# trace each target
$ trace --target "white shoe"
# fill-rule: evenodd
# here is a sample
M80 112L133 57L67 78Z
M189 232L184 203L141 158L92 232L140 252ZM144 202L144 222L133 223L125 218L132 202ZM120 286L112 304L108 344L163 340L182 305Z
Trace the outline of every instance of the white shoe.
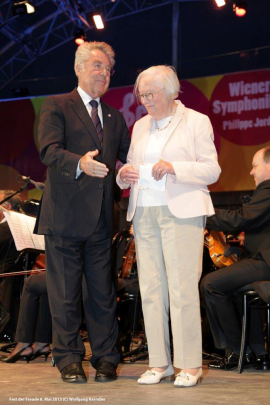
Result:
M175 377L175 374L174 369L172 365L169 365L167 369L163 372L159 372L152 369L147 371L143 374L141 376L137 381L140 384L156 384L160 382L162 380L169 381L173 381Z
M202 368L200 368L197 374L197 375L194 376L188 373L185 373L182 371L176 375L176 378L174 382L174 385L179 388L184 387L191 387L197 385L202 379Z

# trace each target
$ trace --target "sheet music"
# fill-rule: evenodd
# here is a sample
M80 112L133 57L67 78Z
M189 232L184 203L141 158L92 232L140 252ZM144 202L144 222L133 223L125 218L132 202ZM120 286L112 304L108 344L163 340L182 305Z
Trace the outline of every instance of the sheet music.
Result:
M19 251L29 248L32 249L45 250L45 244L43 235L37 235L33 234L33 230L35 225L36 218L28 216L24 214L19 213L12 211L5 211L4 215L7 220L9 226L13 237L15 242L16 248Z

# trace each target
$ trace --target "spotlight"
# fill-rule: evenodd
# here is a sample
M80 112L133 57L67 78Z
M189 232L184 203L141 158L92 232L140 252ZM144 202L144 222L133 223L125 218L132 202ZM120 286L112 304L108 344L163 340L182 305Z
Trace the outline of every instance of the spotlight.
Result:
M235 3L233 5L233 11L235 12L236 16L241 17L245 16L245 15L247 11L247 1L243 0L238 0L240 1L235 1Z
M83 29L79 28L77 29L76 30L74 36L74 40L75 42L78 46L83 44L84 43L86 39L86 35Z
M35 7L30 4L29 2L25 1L14 1L14 4L12 8L12 14L13 16L18 15L34 13L35 11Z
M218 7L222 7L222 6L226 5L226 0L215 0L216 3Z
M104 24L101 14L98 12L94 12L92 15L92 17L94 24L97 30L98 29L104 29Z

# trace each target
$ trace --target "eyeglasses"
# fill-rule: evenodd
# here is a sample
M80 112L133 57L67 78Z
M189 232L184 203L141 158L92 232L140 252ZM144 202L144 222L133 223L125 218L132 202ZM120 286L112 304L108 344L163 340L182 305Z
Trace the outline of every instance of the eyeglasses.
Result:
M153 99L154 95L164 89L164 88L159 89L161 90L156 91L143 93L141 94L137 94L137 99L141 102L144 98L148 100L149 101Z
M107 73L108 73L112 76L115 72L115 71L110 65L106 65L103 63L95 62L97 63L93 63L92 66L94 69L95 70L100 72L104 70L105 67Z

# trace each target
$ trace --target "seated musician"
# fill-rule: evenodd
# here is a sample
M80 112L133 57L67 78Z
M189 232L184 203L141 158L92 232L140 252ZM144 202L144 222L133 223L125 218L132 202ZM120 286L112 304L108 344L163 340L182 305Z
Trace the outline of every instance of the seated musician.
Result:
M1 361L8 363L13 363L21 359L29 361L41 356L45 356L46 361L50 351L49 343L51 342L52 332L52 326L51 317L48 300L46 280L46 272L44 271L40 273L32 275L25 280L21 300L19 317L16 332L15 341L18 342L16 346L10 355L0 358Z
M216 231L231 232L245 232L245 240L243 250L243 259L236 263L211 273L204 277L201 284L201 291L205 302L207 314L214 339L215 346L220 349L230 349L224 359L210 362L209 367L228 370L237 367L241 342L241 327L233 301L234 293L240 288L257 281L270 281L270 146L258 151L253 158L252 169L250 173L254 178L256 188L250 203L237 210L229 210L217 209L215 215L209 218L209 228ZM270 369L269 357L265 348L260 315L260 311L251 311L251 327L249 343L244 362L245 365L253 365L258 369Z
M14 270L15 262L18 257L20 252L17 251L10 229L4 215L3 210L8 210L19 211L21 199L20 195L15 195L2 204L0 211L0 274L4 273L8 273ZM10 278L3 278L0 284L0 332L2 332L9 321L13 294L13 280ZM0 190L0 201L1 201L13 194L14 190Z

